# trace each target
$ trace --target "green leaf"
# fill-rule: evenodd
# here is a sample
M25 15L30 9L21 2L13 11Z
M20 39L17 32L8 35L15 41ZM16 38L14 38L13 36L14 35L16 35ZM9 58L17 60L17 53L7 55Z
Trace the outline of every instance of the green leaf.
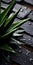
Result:
M9 24L12 19L13 21L13 18L17 15L21 8L20 9L7 18L4 26L5 27ZM11 23L13 23L12 21Z
M4 20L6 16L10 10L10 8L11 10L15 2L15 0L13 0L10 4L4 11L4 12L1 13L0 18L0 27L3 25L4 21Z
M1 13L1 0L0 1L0 15Z
M8 29L6 32L8 32L13 29L16 28L22 24L26 22L28 22L26 21L30 19L28 17L27 19L21 20L12 24Z
M21 20L12 24L8 29L4 35L0 37L0 38L8 36L9 34L18 29L19 26L24 23L28 20L30 19L28 17L27 19Z
M20 27L13 29L12 29L7 33L1 36L0 38L4 38L13 32L19 28Z
M0 47L0 49L11 52L16 53L8 44L4 44L4 45Z

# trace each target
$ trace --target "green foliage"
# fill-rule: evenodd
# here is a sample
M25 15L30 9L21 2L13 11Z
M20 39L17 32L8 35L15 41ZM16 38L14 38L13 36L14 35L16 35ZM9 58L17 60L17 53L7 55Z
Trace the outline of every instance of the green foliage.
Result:
M20 8L17 12L13 13L10 17L10 15L8 16L9 11L11 10L15 2L15 0L13 0L9 5L4 11L4 13L3 11L0 15L0 40L4 39L3 40L5 39L5 41L7 37L11 35L10 34L17 30L21 24L25 23L28 19L29 21L29 18L18 21L14 23L12 22L13 18L17 15L20 10ZM1 49L12 52L14 51L15 54L15 51L9 46L7 42L6 41L6 45L5 42L2 42L2 45L0 46L0 50ZM11 25L10 23L11 21ZM10 24L10 25L9 26L9 24ZM0 43L1 44L1 41ZM4 43L4 44L3 45L3 43Z

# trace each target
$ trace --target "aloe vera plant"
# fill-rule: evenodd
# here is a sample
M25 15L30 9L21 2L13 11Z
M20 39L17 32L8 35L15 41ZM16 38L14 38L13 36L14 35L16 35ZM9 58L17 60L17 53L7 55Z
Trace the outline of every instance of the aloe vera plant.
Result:
M11 48L12 47L8 45L7 40L14 31L18 30L19 26L24 23L28 20L29 20L29 18L17 21L18 22L13 23L13 21L12 21L15 16L17 15L20 10L20 9L14 13L10 16L11 15L8 16L9 11L13 9L12 8L14 4L16 1L17 0L13 0L5 10L1 13L0 14L0 49L11 52L15 52L14 53L16 52ZM11 37L12 39L12 36Z

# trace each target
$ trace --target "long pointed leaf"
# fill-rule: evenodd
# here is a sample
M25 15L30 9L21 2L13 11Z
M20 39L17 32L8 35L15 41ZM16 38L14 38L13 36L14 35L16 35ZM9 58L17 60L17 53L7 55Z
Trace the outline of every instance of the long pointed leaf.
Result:
M15 0L13 0L10 4L0 16L1 20L0 21L0 27L3 25L4 21L4 20L6 16L10 10L11 9L12 9L13 4L14 6Z
M1 38L3 38L7 36L19 28L20 27L13 29L12 29L7 33L0 37Z
M14 13L10 16L9 15L8 20L7 18L4 26L5 27L9 24L12 19L13 21L13 18L17 15L21 8L19 10ZM11 23L13 23L12 21Z
M6 44L4 44L4 45L0 47L0 49L11 52L16 53L11 47Z
M1 0L0 1L0 15L1 13Z
M28 17L27 19L21 20L12 24L8 29L6 32L8 32L13 29L17 27L26 22L28 22L26 21L30 19Z
M27 19L21 20L11 25L9 29L8 27L8 29L4 35L0 37L0 38L5 37L7 36L18 28L18 26L19 26L24 23L28 20L30 19L28 17Z

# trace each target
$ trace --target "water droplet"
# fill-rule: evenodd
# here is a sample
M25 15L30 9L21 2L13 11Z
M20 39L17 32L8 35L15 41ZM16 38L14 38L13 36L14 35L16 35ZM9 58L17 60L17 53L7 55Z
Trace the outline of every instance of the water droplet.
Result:
M19 10L22 11L22 10L23 9Z
M29 25L31 25L31 22L29 22Z
M31 40L30 38L29 41Z
M27 9L27 7L24 8Z
M20 11L23 12L23 11L22 7Z

